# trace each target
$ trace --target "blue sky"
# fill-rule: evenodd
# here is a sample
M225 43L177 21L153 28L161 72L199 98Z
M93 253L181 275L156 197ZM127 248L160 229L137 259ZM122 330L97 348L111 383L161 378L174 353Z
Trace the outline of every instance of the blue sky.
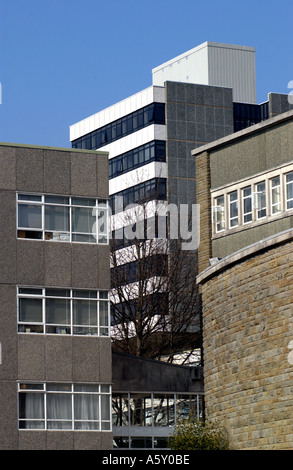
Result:
M194 0L0 0L0 80L2 92L2 102L0 106L0 141L49 146L70 147L69 132L70 125L151 85L151 70L162 63L206 41L252 46L256 48L257 101L266 101L268 92L289 93L288 82L293 80L293 2L289 0L248 0L241 2L226 0L198 1Z

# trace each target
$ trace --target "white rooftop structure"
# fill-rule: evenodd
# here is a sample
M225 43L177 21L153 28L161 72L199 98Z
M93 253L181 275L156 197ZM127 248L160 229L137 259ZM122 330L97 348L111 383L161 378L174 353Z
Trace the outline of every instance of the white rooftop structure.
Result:
M255 48L251 47L210 42L206 42L166 62L152 70L153 86L164 86L165 81L183 82L188 83L228 87L233 89L233 101L245 103L256 103L255 53Z

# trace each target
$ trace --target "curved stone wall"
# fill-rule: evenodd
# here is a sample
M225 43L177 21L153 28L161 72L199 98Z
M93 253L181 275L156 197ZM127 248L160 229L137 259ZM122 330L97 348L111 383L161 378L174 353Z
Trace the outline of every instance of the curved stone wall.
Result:
M269 450L293 449L293 277L293 232L291 230L247 248L218 262L216 266L209 268L199 276L198 280L202 290L203 312L204 360L205 398L207 413L225 425L230 435L231 448L241 450L248 449Z

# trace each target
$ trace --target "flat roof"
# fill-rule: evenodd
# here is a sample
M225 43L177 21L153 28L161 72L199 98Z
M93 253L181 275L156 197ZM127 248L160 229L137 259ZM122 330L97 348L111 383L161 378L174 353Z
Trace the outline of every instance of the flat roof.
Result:
M201 146L191 151L191 155L195 156L204 152L209 151L215 150L226 145L242 139L253 134L274 126L283 122L290 121L293 117L293 109L284 113L278 115L274 117L253 125L247 128L231 134L222 138Z
M24 148L30 148L47 150L64 151L78 153L93 153L97 154L97 153L101 154L108 155L108 152L105 151L95 150L79 149L62 147L44 146L35 145L29 144L9 143L5 142L0 142L0 146Z

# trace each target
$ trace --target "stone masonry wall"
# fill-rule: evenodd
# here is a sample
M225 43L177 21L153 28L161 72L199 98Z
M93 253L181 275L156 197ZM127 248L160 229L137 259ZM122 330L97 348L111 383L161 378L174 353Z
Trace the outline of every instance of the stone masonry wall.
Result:
M227 265L220 273L214 270L212 276L202 281L204 354L205 396L207 414L224 424L230 435L231 448L239 450L278 450L293 449L293 360L290 365L290 343L293 339L293 243L292 238L281 244L273 245L263 251L258 251L246 258L241 259L233 265Z

